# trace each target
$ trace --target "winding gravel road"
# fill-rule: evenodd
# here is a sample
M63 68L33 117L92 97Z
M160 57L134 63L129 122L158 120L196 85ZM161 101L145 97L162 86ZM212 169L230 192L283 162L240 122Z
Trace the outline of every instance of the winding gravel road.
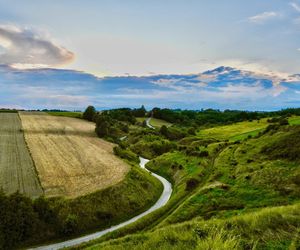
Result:
M93 240L98 238L110 232L114 231L132 223L136 221L150 213L162 207L167 203L171 196L172 192L172 186L170 182L169 182L164 178L152 172L145 168L146 163L150 160L140 157L140 167L144 169L149 172L160 181L163 185L163 191L159 199L158 200L151 208L144 212L134 217L129 220L104 230L80 237L70 240L62 242L49 245L47 245L35 248L31 248L31 249L40 250L55 250L67 247L75 246L79 244Z
M151 118L152 117L150 117L146 119L146 124L149 128L154 129L156 128L150 124Z

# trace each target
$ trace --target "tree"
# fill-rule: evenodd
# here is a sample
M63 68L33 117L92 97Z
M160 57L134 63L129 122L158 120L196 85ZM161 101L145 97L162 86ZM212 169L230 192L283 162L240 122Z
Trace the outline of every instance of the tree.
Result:
M168 129L164 124L160 129L160 133L165 136L167 137L168 135Z
M144 117L146 114L146 110L143 104L141 107L141 108L136 109L132 110L133 115L136 117Z
M94 121L94 118L96 114L96 109L92 106L88 106L84 112L83 115L83 119L90 121Z
M97 123L96 128L96 132L99 137L103 137L108 136L109 132L109 123L106 121L104 121L100 123Z

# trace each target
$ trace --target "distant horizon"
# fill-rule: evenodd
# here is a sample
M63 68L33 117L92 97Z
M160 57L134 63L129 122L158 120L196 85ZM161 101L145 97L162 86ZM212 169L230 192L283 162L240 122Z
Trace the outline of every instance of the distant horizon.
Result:
M223 109L225 110L209 108L205 109L187 109L173 108L159 107L155 107L148 109L145 106L146 112L150 112L153 108L166 109L172 110L174 111L178 110L179 111L188 111L203 112L211 110L215 111L224 112L228 111L229 112L233 111L242 112L248 112L255 113L253 112L262 113L275 112L287 110L292 109L300 109L300 105L299 107L295 107L285 108L273 110L255 110L253 111L249 110L229 109ZM86 110L84 109L80 110L76 110L68 109L70 110L58 109L49 109L45 108L29 109L22 109L6 108L2 108L0 105L0 111L4 111L8 110L15 111L27 111L48 112L83 112ZM137 109L145 105L141 105L141 106L132 107L128 107L124 106L125 107L107 108L99 108L95 107L96 111L103 111L117 109ZM86 107L90 106L94 106L91 104Z

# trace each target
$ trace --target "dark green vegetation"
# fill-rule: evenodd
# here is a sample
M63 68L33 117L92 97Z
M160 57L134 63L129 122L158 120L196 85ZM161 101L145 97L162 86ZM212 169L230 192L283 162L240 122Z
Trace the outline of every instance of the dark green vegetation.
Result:
M92 106L88 106L82 115L82 118L89 121L94 121L94 118L96 114L96 109Z
M126 220L144 211L148 208L159 198L162 188L160 183L150 175L145 175L145 173L137 167L133 166L131 171L127 175L125 180L116 185L94 193L74 199L55 198L49 199L41 197L34 200L25 197L18 193L6 196L0 192L0 249L12 249L18 247L36 243L79 235L88 231L104 229L110 226Z
M56 116L62 116L67 117L78 118L82 118L82 112L78 112L64 111L47 111L48 114Z
M299 249L300 245L299 233L300 221L300 204L291 206L272 208L265 208L259 211L240 216L234 216L228 219L217 219L206 221L199 219L195 219L185 223L164 227L151 232L147 232L142 234L136 234L115 240L111 240L102 244L90 247L87 249L142 249L211 249L216 250L220 249L224 250L241 249Z
M198 111L184 110L174 110L166 109L154 108L151 112L154 118L162 119L168 122L173 123L190 126L195 125L199 126L213 124L228 124L238 122L255 120L267 117L289 116L292 115L300 115L300 108L296 109L287 109L279 111L271 112L250 112L244 111L228 110L222 111L210 109Z
M18 113L18 110L12 109L0 109L0 113Z
M300 193L300 136L299 116L299 109L290 109L277 112L263 113L232 111L193 111L153 110L152 115L159 119L164 119L174 124L170 127L163 126L155 131L138 122L132 123L126 122L129 129L124 140L119 141L118 151L122 152L122 156L138 154L150 159L147 168L169 179L173 185L173 194L167 205L133 224L105 236L94 242L86 244L78 248L105 249L299 249L300 215L299 211ZM190 114L194 114L185 119L179 118Z

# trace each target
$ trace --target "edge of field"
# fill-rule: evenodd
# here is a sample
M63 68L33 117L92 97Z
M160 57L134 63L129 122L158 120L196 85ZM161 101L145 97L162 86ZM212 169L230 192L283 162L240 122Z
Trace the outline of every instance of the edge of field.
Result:
M35 173L40 187L43 193L44 196L44 189L41 183L38 170L37 169L36 164L32 156L32 154L30 150L30 146L29 148L25 135L23 127L22 118L21 120L20 114L21 113L17 112L18 119L20 120L21 128L22 135L24 139L26 147L28 151L29 155L31 158L33 164L34 170Z

